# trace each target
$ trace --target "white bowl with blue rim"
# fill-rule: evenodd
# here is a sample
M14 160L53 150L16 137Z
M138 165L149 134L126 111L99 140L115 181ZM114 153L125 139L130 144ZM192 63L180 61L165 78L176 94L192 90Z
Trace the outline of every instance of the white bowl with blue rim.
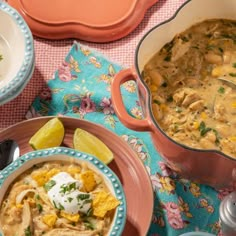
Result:
M189 232L179 235L180 236L213 236L215 235L205 232L195 231L193 232Z
M10 101L19 95L27 84L32 76L34 69L35 63L34 46L32 33L24 19L16 10L4 2L0 2L0 105L4 104Z
M102 176L111 193L120 201L120 205L116 208L112 223L108 235L111 236L121 236L126 222L126 210L127 212L126 200L123 188L120 181L116 175L108 166L104 164L98 159L92 155L77 151L73 149L61 147L55 147L57 148L52 148L35 151L30 152L23 155L13 162L0 172L0 205L1 205L5 195L7 192L9 187L19 175L26 171L35 165L41 163L53 161L67 161L72 159L76 163L80 163L85 162L89 168ZM0 236L4 236L4 234L0 230Z

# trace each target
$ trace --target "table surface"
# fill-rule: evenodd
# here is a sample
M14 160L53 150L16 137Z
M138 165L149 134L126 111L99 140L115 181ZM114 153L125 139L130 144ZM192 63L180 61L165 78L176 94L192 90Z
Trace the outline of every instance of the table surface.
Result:
M45 85L45 84L52 76L55 71L62 62L72 45L74 40L93 48L110 58L112 61L124 66L129 67L133 65L134 59L135 49L138 43L144 34L154 26L170 18L174 14L181 4L185 2L185 0L158 0L146 13L145 17L136 29L127 36L117 41L106 43L90 43L78 39L56 40L48 40L36 37L34 39L36 62L35 69L32 78L21 94L16 98L10 102L0 107L0 130L21 121L25 119L25 115L31 103Z
M106 43L96 43L86 42L79 39L55 40L48 40L36 37L34 39L36 61L35 68L32 78L23 91L19 96L7 104L0 106L0 130L26 119L26 114L31 104L50 80L53 76L55 71L59 68L72 46L75 40L80 43L94 49L107 57L111 61L119 65L126 67L130 67L133 65L134 61L135 50L140 40L146 32L147 32L154 26L172 17L176 11L186 0L158 0L146 13L144 18L135 30L125 37L117 41ZM179 186L183 187L184 191L183 198L181 198L176 194L174 196L166 195L161 207L164 207L168 218L171 224L178 228L180 225L183 229L190 223L187 221L177 221L181 219L178 212L176 219L176 206L181 205L183 213L185 214L187 218L200 222L207 222L209 215L214 212L213 206L215 203L217 209L219 201L215 202L216 196L217 193L210 189L202 185L202 193L199 192L200 189L198 185L191 183L187 185L183 182L175 188L177 192L181 190ZM189 211L189 208L184 201L191 190L193 195L190 199L190 203L197 204L191 207L197 207L199 212L206 210L205 219L201 218L203 214L192 216ZM157 170L150 169L151 179L154 185L159 183L158 180ZM163 224L162 218L154 217L153 220L153 224L161 226L167 230L169 228ZM206 205L204 201L206 199L201 199L197 202L199 196L204 198L208 191L215 194L207 196L210 205ZM219 224L217 222L212 225L205 226L212 228L215 232L219 232ZM226 191L218 192L220 201L228 192ZM159 199L160 196L159 191L156 195L158 201L164 199ZM153 157L155 162L159 158L157 155ZM150 234L153 236L158 236L157 232ZM166 172L165 168L161 165L162 171ZM157 214L161 209L155 208ZM166 231L167 235L173 235L171 230L170 234ZM176 197L176 202L172 202L174 197ZM196 197L195 201L192 201L193 197ZM178 235L178 229L175 234ZM187 187L189 191L185 191ZM220 236L221 232L217 234ZM159 184L156 188L158 189Z

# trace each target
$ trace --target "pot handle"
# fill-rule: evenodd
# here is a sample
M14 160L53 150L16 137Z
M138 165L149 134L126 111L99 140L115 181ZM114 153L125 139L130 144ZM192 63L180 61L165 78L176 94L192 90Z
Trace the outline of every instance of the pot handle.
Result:
M126 127L136 131L152 131L151 125L151 121L146 116L145 118L140 120L135 118L128 114L128 113L123 102L121 93L120 86L124 83L131 80L135 81L137 85L137 83L138 77L136 73L133 69L129 68L123 70L116 74L111 84L111 96L112 102L115 112L119 119ZM144 87L144 85L140 83L141 84L139 85Z

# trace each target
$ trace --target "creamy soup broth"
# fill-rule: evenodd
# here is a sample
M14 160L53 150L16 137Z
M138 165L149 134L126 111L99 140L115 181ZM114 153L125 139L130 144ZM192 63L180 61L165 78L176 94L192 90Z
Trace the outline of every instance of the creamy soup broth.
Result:
M107 235L113 219L115 210L120 203L112 194L106 184L102 176L88 168L86 164L79 164L60 161L62 162L50 162L36 165L32 168L18 177L10 187L1 205L0 212L0 226L5 236L46 236L74 236L78 235L89 236L96 236Z
M152 110L156 120L165 133L174 140L182 144L199 149L214 149L222 151L226 154L236 158L236 86L222 80L221 79L231 80L236 82L236 21L220 19L214 19L201 22L189 28L185 31L175 36L173 40L169 42L157 53L152 58L145 66L142 75L144 80L150 89L152 96Z

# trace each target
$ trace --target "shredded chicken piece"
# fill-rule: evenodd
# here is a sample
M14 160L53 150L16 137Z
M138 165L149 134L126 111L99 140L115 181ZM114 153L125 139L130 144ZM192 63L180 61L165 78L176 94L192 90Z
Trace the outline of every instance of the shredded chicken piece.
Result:
M20 225L19 224L18 235L20 236L24 236L26 235L25 231L33 232L33 224L31 214L29 203L26 201L24 201L24 203L22 213L22 221Z

